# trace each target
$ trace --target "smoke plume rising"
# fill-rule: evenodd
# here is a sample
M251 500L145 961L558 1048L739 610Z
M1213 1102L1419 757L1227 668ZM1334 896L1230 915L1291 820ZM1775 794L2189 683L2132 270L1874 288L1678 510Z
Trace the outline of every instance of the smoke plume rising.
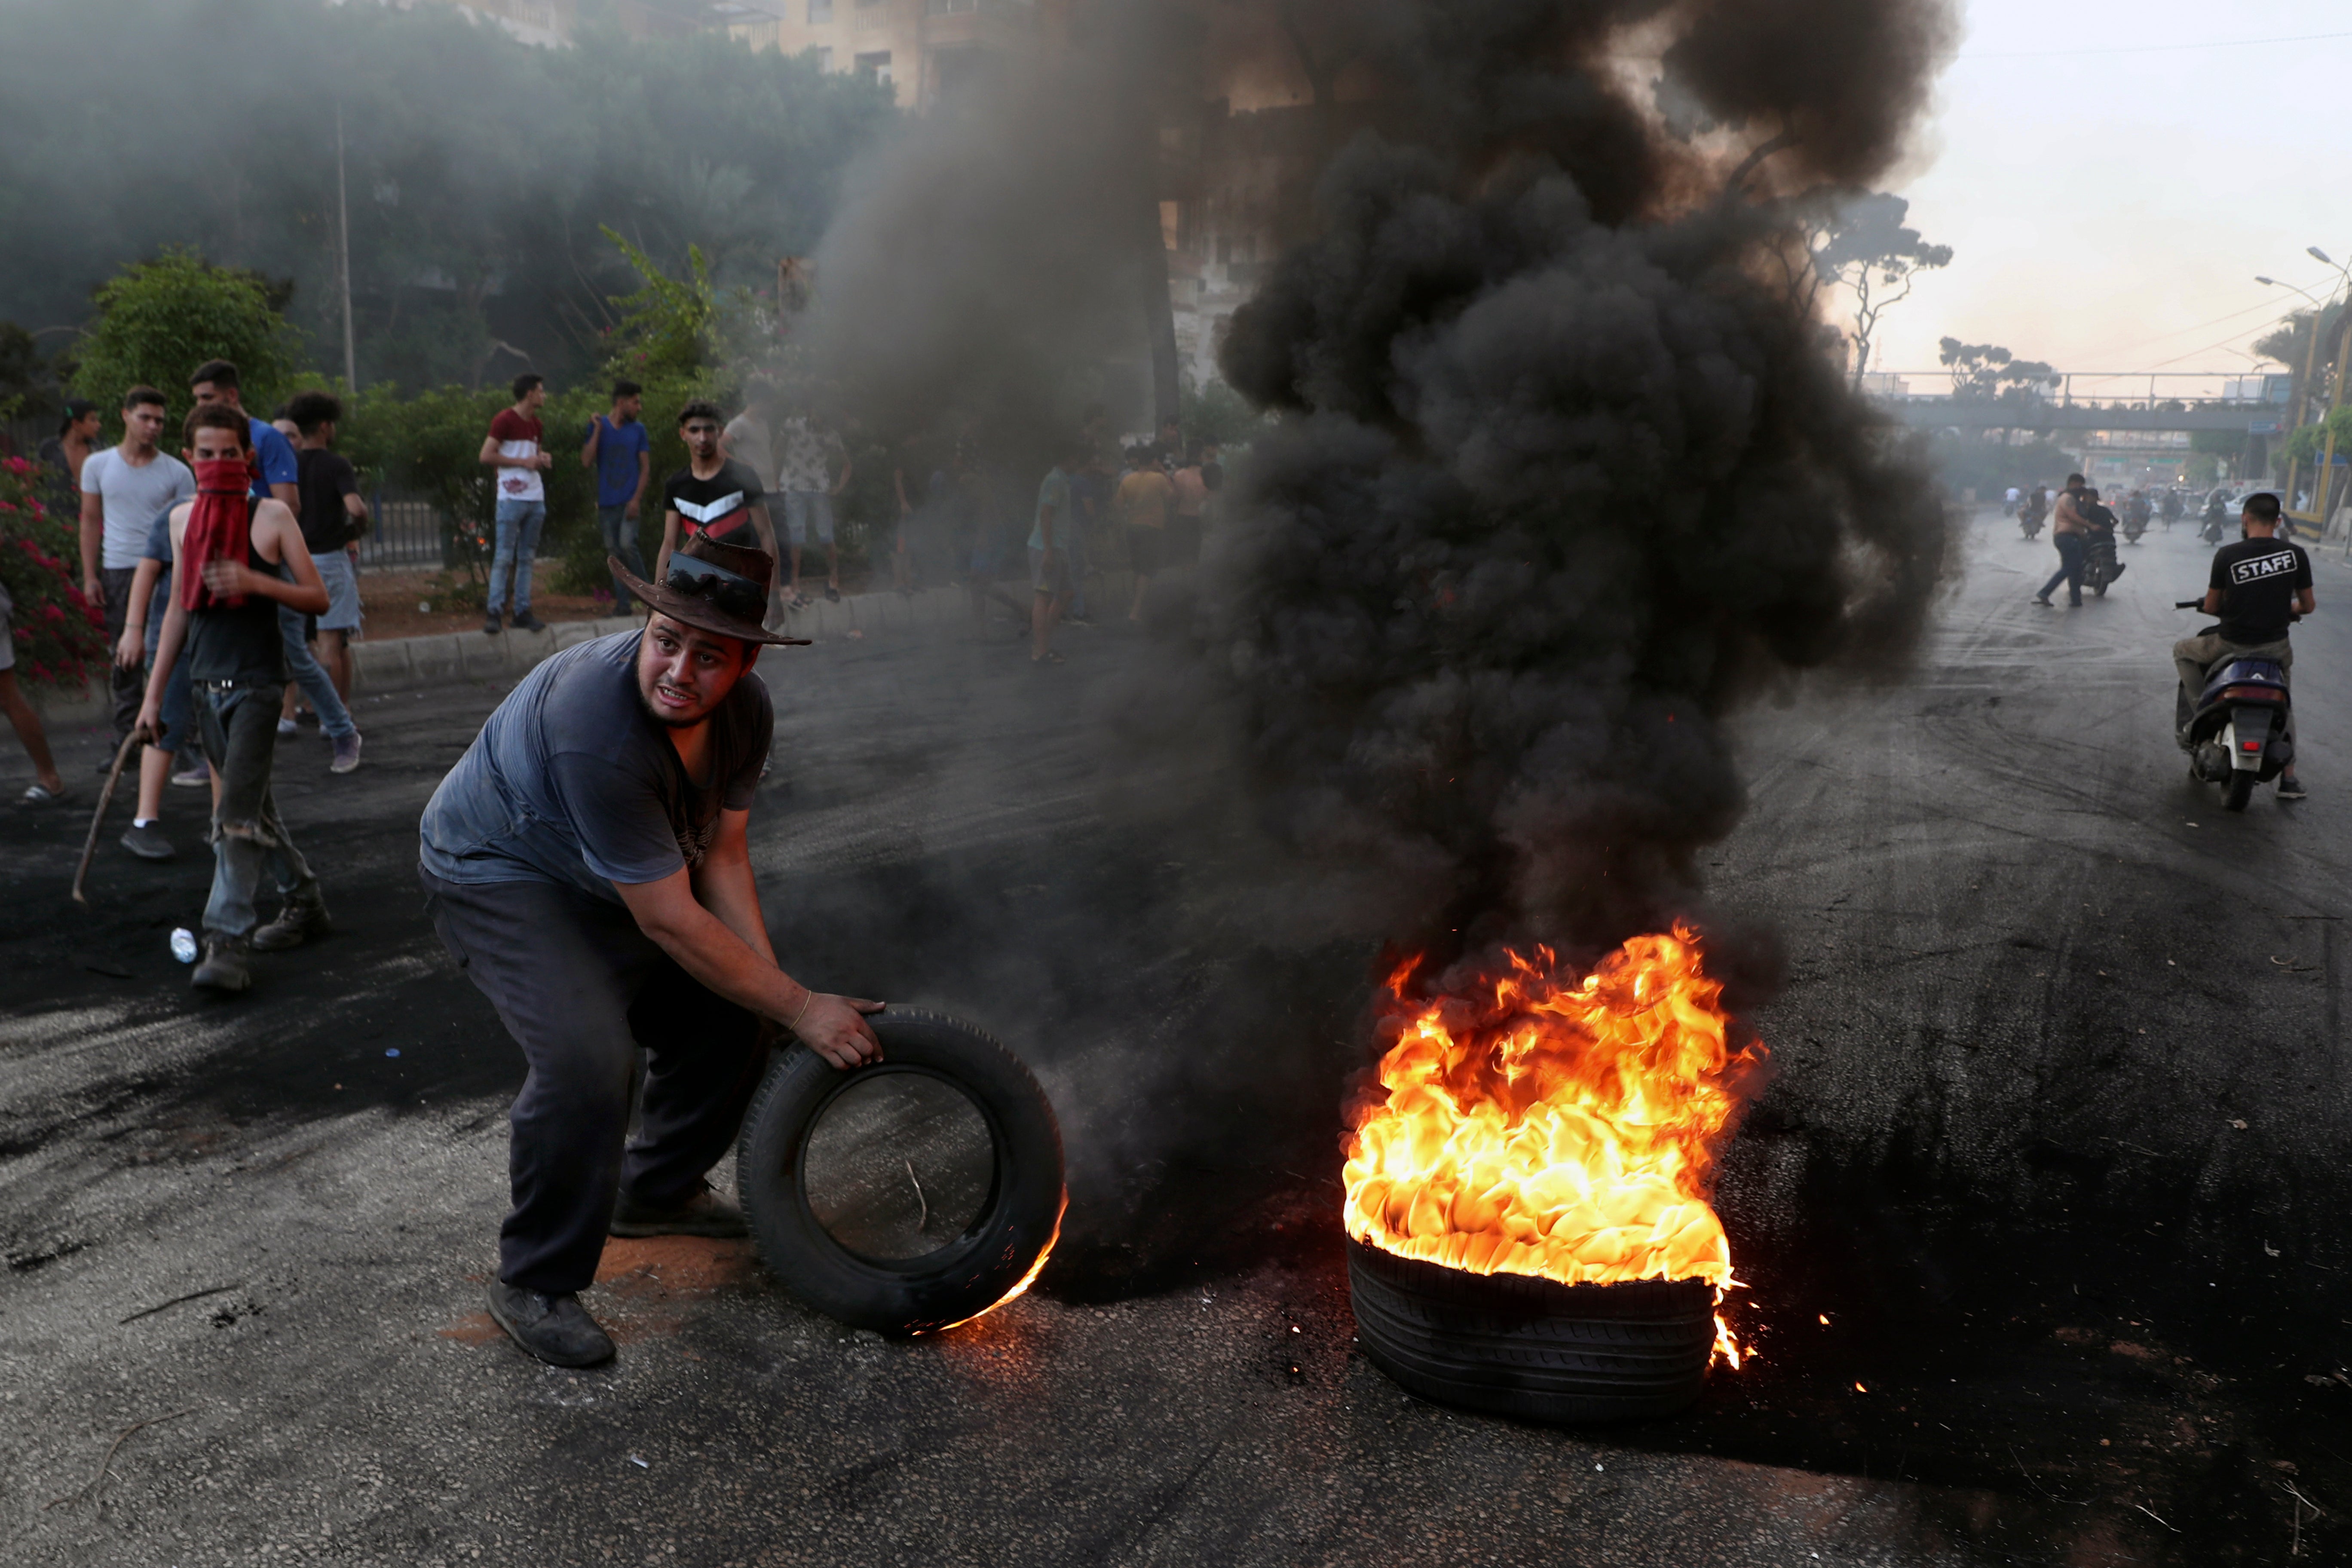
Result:
M1792 269L1787 203L1747 186L1799 196L1866 179L1891 162L1951 30L1937 0L1826 0L1684 5L1432 1L1385 6L1374 29L1375 121L1332 161L1317 189L1320 233L1291 252L1234 322L1222 363L1238 389L1286 416L1248 466L1235 533L1203 604L1211 637L1243 712L1252 771L1297 843L1392 870L1397 938L1448 950L1535 937L1589 952L1689 910L1699 893L1693 852L1735 825L1743 794L1722 718L1740 701L1796 669L1899 661L1918 628L1945 560L1943 511L1926 468L1843 385ZM1634 102L1612 60L1636 35L1664 36L1656 109Z

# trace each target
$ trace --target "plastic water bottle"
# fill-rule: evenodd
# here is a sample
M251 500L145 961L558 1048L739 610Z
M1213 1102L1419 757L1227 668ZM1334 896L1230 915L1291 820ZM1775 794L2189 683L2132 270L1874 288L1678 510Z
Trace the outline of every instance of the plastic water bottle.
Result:
M186 928L176 928L171 932L170 942L172 953L176 960L184 964L194 963L198 955L198 944L194 934Z

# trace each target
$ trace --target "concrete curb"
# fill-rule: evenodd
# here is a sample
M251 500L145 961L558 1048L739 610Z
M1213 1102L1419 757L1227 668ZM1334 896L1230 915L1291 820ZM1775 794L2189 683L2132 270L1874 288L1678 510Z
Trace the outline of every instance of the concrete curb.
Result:
M587 640L636 627L636 617L627 616L552 624L539 632L507 630L492 637L478 630L353 643L353 696L362 697L455 681L515 680L551 655ZM847 596L835 603L818 598L803 610L788 613L780 630L819 642L885 635L926 626L961 624L971 616L967 591L962 585L946 585L906 595L888 590ZM104 696L84 691L34 693L34 701L49 727L103 723L108 710ZM1125 604L1133 579L1121 572L1099 574L1089 591L1104 606ZM1010 581L999 586L1015 600L1026 599L1025 584Z

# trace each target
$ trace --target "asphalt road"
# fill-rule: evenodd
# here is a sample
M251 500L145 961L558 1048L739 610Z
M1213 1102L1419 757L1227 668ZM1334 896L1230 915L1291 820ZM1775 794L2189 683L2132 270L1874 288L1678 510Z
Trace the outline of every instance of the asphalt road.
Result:
M786 963L822 986L948 1006L989 1025L1033 1063L1060 1108L1073 1163L1070 1230L1035 1292L937 1341L889 1342L811 1315L732 1245L616 1242L590 1302L624 1342L614 1367L563 1373L529 1363L479 1315L503 1191L504 1109L520 1064L476 992L439 959L413 886L415 815L499 693L478 687L366 703L367 766L336 780L310 736L280 763L281 806L322 873L341 929L328 942L262 963L259 990L232 1003L192 996L165 940L199 912L208 868L184 791L166 809L184 858L157 868L103 852L88 913L65 897L86 816L0 816L0 1561L22 1564L235 1563L2215 1564L2341 1561L2352 1548L2344 1159L2352 1107L2340 1047L2349 709L2330 681L2351 650L2352 569L2322 563L2319 616L2297 632L2308 802L2227 816L2170 747L2168 641L2203 623L2167 606L2201 584L2208 552L2185 531L2151 535L2110 597L2073 612L2027 603L2053 553L1985 514L1917 671L1877 685L1812 685L1744 725L1752 809L1710 869L1724 909L1780 933L1785 984L1758 1019L1780 1070L1728 1158L1721 1201L1747 1290L1735 1311L1760 1354L1685 1416L1629 1430L1562 1432L1454 1414L1406 1397L1354 1352L1336 1220L1337 1109L1373 949L1342 884L1304 879L1258 837L1209 736L1136 773L1108 737L1136 718L1152 647L1114 630L1067 634L1068 666L1033 671L1009 635L836 642L771 656L781 739L753 824L764 894ZM60 737L70 777L86 780L103 737Z

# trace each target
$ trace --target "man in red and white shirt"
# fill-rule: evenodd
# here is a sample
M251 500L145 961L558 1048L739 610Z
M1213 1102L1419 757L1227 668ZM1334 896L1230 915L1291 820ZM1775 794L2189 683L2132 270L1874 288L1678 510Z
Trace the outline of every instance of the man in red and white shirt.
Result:
M512 626L526 631L543 629L543 624L530 612L532 563L546 514L543 472L553 465L551 457L542 449L542 426L538 415L547 397L542 375L524 372L512 382L513 405L494 416L479 454L479 461L493 469L497 487L494 554L488 580L484 632L498 635L512 574Z

